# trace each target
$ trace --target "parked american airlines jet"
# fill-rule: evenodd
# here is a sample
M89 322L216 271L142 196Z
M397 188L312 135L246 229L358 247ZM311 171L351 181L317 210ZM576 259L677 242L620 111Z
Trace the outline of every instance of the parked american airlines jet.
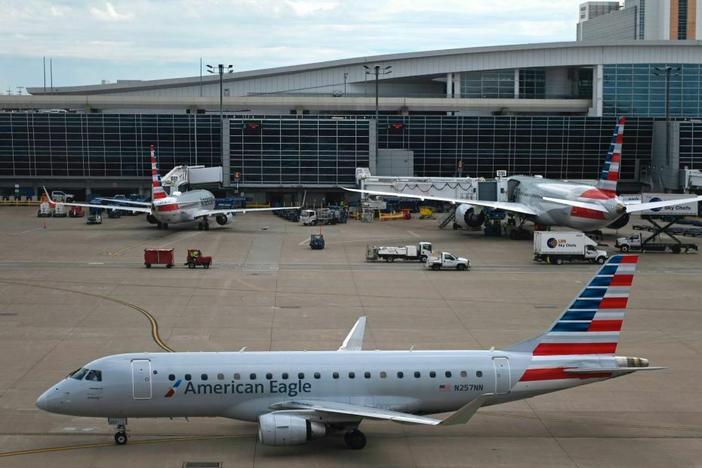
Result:
M209 230L209 218L213 216L219 225L225 225L231 223L235 214L240 213L296 209L300 207L289 207L237 209L214 209L215 203L215 196L207 190L194 190L182 193L178 191L168 195L163 188L156 161L154 146L150 146L152 185L152 203L125 200L101 199L115 204L67 203L60 203L67 206L75 206L108 209L115 209L140 213L146 213L148 222L157 225L158 229L167 229L169 224L197 222L200 230ZM52 205L57 204L49 196L48 192L44 189L46 195Z
M617 184L620 174L625 118L621 118L615 129L606 159L597 184L593 186L579 183L528 176L513 176L508 178L508 201L469 200L367 190L345 189L349 191L373 195L399 197L448 202L458 205L455 215L456 224L462 227L479 227L485 222L485 213L476 211L476 207L501 210L513 213L523 220L529 220L543 226L564 226L587 232L607 227L618 229L628 224L630 214L663 207L702 201L702 196L693 196L684 199L645 203L634 203L626 202L617 196Z
M366 317L360 318L336 352L205 352L143 353L112 355L90 362L50 388L37 399L36 406L47 411L74 416L105 417L118 429L115 435L116 444L125 444L127 418L158 417L222 417L259 422L259 442L269 445L296 445L340 430L349 449L362 449L366 444L366 437L357 429L364 418L403 423L433 425L465 424L481 406L497 404L604 380L642 370L653 370L643 358L615 356L616 349L638 257L620 255L611 258L543 335L502 350L446 351L361 351ZM444 419L435 419L424 414L454 412Z

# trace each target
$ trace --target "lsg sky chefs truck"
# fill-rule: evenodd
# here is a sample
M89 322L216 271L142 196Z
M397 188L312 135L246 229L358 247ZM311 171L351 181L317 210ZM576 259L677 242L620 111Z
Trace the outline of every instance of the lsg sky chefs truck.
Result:
M573 231L562 231L558 232L550 231L536 231L534 234L534 260L540 262L559 265L565 262L576 262L583 261L601 264L605 263L608 256L606 251L598 249L598 244L581 232Z

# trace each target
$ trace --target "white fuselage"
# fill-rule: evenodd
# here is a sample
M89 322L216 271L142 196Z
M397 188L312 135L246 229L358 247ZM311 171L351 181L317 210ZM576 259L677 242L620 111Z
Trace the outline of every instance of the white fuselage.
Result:
M254 421L261 415L272 411L271 406L277 403L309 399L376 407L418 414L427 414L454 410L485 393L495 393L487 404L495 404L601 380L597 378L519 382L532 359L531 353L491 351L401 351L158 353L123 354L97 359L84 368L101 372L101 381L76 380L69 376L46 391L37 401L38 407L52 412L80 416L134 418L139 417L223 417ZM560 359L572 366L595 362L604 367L613 367L613 356L571 356Z
M160 199L155 200L152 204L151 213L158 222L168 224L195 222L197 212L203 210L210 210L214 209L215 203L215 198L213 194L206 190L193 190L187 192L179 193Z

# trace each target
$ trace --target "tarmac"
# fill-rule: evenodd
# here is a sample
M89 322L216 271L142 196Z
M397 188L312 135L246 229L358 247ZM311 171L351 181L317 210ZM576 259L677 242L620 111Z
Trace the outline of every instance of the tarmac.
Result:
M438 229L439 219L361 223L323 227L327 248L317 252L306 245L310 234L320 228L299 226L267 213L237 216L232 224L201 232L191 225L159 231L141 216L105 219L102 225L87 226L84 219L37 219L34 208L0 208L0 422L0 467L183 467L189 462L219 462L223 467L392 466L687 467L702 466L702 293L702 254L642 254L617 354L646 357L666 370L640 373L517 402L481 409L468 425L438 428L365 421L362 426L369 443L363 451L346 450L341 437L333 436L295 447L268 447L257 444L255 424L225 419L129 419L130 444L116 447L106 420L49 414L34 407L37 396L69 372L100 356L125 352L241 350L336 350L359 315L369 316L364 349L482 349L503 347L543 332L598 268L594 264L548 265L533 263L531 241L486 238L480 233ZM472 271L427 271L418 263L365 263L366 244L414 243L422 240L472 261ZM175 248L177 263L173 269L143 266L144 247ZM215 259L211 270L190 270L183 266L187 248L198 248ZM606 231L605 241L612 252L616 232Z

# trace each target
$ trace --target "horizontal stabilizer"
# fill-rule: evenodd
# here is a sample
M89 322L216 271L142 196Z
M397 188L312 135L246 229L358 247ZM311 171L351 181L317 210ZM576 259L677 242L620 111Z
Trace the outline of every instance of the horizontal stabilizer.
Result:
M585 374L608 373L627 373L639 371L652 371L665 369L665 367L619 367L613 368L594 367L590 368L576 368L564 369L564 373L575 374Z
M561 199L549 197L542 197L543 200L551 202L574 207L587 209L604 213L608 213L607 209L601 205L592 203L576 201Z

